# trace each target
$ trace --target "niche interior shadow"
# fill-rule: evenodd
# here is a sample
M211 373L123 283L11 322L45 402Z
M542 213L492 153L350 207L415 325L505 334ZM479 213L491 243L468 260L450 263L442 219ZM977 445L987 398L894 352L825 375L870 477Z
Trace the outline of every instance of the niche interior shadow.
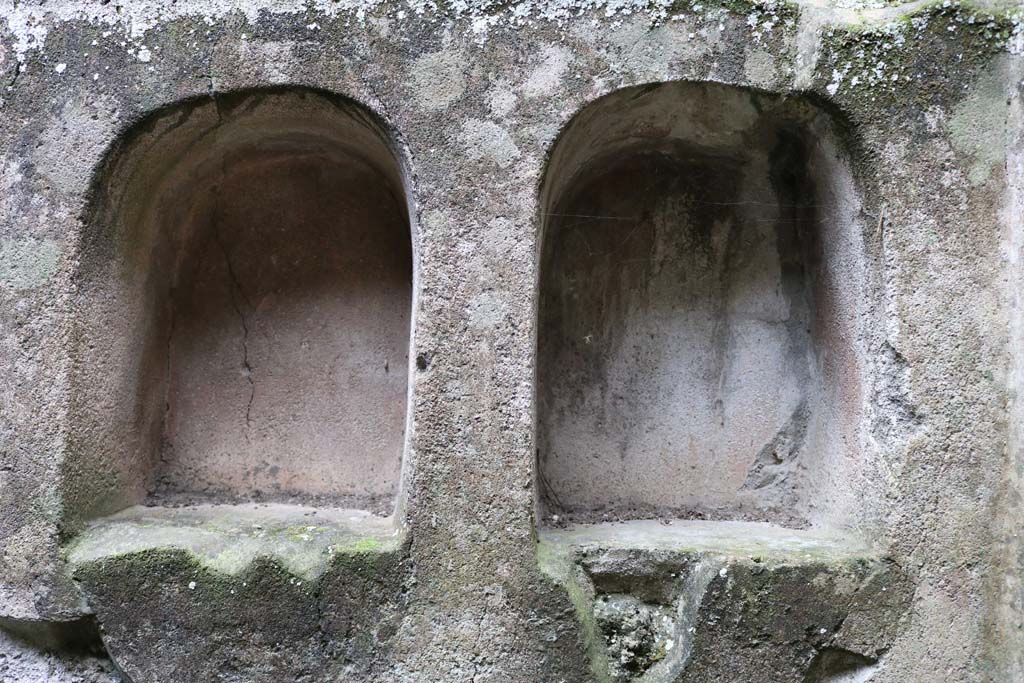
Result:
M113 150L98 183L79 268L77 361L73 392L75 431L65 484L70 526L135 504L168 505L267 501L355 508L385 515L394 510L400 486L405 436L412 299L413 260L405 169L384 124L353 102L315 91L283 90L246 93L185 103L152 116Z
M822 509L841 510L842 477L857 466L862 372L857 326L862 309L862 253L855 225L858 202L823 113L811 104L714 84L675 83L627 89L594 102L572 121L552 153L544 184L538 307L537 420L539 498L542 518L581 521L669 516L775 522L797 528L821 520Z

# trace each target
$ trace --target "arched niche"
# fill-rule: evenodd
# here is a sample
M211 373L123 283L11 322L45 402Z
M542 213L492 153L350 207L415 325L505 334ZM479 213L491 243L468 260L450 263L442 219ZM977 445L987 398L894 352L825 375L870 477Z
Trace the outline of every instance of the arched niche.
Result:
M169 505L265 501L347 507L390 515L399 493L405 440L414 271L407 175L401 154L381 120L354 102L314 90L282 89L239 93L191 101L163 110L139 124L113 149L97 179L82 243L74 302L76 324L71 425L64 495L68 526L136 504Z
M622 89L587 106L570 123L553 148L542 187L537 370L537 487L542 519L594 520L669 517L770 521L793 527L847 521L861 480L864 364L862 320L868 308L857 191L829 115L801 97L785 98L719 84L667 83Z

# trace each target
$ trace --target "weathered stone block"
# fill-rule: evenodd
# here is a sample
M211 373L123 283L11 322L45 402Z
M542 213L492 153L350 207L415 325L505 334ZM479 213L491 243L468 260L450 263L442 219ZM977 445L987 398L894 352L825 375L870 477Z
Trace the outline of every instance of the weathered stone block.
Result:
M539 550L543 568L565 587L575 604L591 656L594 677L599 680L665 682L739 680L804 681L824 682L840 670L855 669L866 677L888 651L909 608L913 589L912 578L889 558L881 557L853 539L818 532L794 531L753 523L644 521L577 526L542 533Z

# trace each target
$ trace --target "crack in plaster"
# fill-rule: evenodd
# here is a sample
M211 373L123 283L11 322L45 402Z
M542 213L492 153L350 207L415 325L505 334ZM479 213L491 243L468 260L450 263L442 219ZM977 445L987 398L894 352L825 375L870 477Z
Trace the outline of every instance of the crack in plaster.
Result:
M243 350L242 371L250 388L250 392L245 411L245 419L246 429L245 436L247 443L250 438L248 429L251 425L251 411L255 395L255 386L252 367L249 362L249 346L248 342L250 331L248 322L236 295L236 291L242 298L246 298L221 235L218 221L214 219L213 224L214 239L223 255L229 278L229 288L231 304L239 319L242 329L242 346ZM246 305L251 308L251 304L246 300Z

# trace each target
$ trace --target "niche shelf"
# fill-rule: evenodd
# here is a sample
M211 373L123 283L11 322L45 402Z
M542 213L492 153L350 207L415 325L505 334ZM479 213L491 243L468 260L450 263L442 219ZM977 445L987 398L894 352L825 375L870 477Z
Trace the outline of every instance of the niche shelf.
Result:
M264 509L251 503L293 505L298 515L313 508L357 511L342 516L373 537L379 530L365 515L391 520L399 500L406 427L412 305L413 256L405 166L383 123L357 103L323 93L295 88L241 93L185 103L157 113L136 127L113 151L98 185L78 278L80 295L78 361L73 387L76 433L65 475L69 530L129 508L111 523L121 530L129 519L163 514L168 525L196 526L183 506L199 515L236 506L243 518Z
M862 356L858 326L864 310L863 259L856 214L860 206L825 113L811 103L716 84L670 83L631 88L608 95L579 112L555 145L544 182L539 288L537 410L538 494L542 525L665 517L755 521L795 528L844 523L855 496L847 482L856 479L860 465Z
M318 580L329 568L334 558L356 554L395 552L401 541L400 533L389 520L364 511L314 508L298 505L244 503L232 505L204 504L174 508L134 506L92 524L71 543L66 556L72 567L78 568L149 552L183 552L196 559L198 565L224 576L239 576L260 560L275 561L291 575L310 581Z

